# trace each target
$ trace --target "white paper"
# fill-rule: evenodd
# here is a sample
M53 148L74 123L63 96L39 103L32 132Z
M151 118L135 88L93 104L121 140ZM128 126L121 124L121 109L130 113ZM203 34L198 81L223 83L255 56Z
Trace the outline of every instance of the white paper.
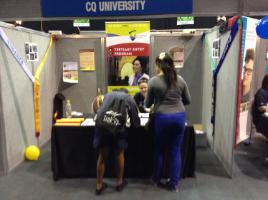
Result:
M75 111L72 111L71 114L73 117L79 117L83 116L83 113Z
M148 118L149 117L149 113L138 113L138 116L141 118Z
M93 118L88 118L86 119L85 120L85 121L81 123L81 126L95 126L95 120L94 122Z
M143 126L144 127L146 123L147 123L149 118L140 118L140 126Z

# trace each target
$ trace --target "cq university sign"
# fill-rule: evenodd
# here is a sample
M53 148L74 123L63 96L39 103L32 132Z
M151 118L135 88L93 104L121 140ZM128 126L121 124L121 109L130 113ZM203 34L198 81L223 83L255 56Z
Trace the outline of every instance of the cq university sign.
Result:
M88 16L92 17L105 16L122 16L145 15L173 14L187 14L192 13L192 0L91 0L93 1L87 0L41 0L41 4L42 12L43 17L84 17Z

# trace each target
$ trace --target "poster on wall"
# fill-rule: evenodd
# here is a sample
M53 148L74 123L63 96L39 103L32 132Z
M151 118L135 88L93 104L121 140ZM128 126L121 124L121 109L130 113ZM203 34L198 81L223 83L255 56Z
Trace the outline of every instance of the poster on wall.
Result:
M78 66L77 62L63 62L63 82L70 83L78 83Z
M38 60L38 54L37 45L36 43L32 43L26 42L25 45L25 50L26 60L29 62L37 62Z
M217 59L220 57L220 38L216 38L218 39L213 40L212 45L212 58Z
M113 88L120 88L124 87L129 90L132 94L138 91L138 82L142 79L149 79L149 71L148 67L149 61L149 54L150 32L150 22L144 21L146 22L106 22L105 26L106 32L106 46L108 65L108 92Z
M250 111L251 105L253 101L254 95L252 91L252 87L254 68L254 62L256 42L257 38L256 31L256 26L259 20L247 17L242 17L243 24L242 45L242 61L241 90L240 113L240 118L239 122L240 124L240 128L238 136L236 141L238 143L245 140L249 137L250 131L250 126L251 120Z
M184 46L182 45L178 46L177 46L170 49L169 52L170 54L173 58L175 68L183 68L184 60Z
M95 71L95 54L94 49L82 49L79 51L80 65L80 71Z

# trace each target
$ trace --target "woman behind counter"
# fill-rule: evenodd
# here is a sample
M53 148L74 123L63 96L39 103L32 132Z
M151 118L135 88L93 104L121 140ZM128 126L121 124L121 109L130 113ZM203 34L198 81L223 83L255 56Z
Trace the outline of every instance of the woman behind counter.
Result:
M139 81L139 80L144 79L150 80L149 79L149 75L148 75L144 72L146 72L146 66L145 62L142 58L138 57L137 57L133 60L132 65L133 63L133 70L134 74L129 77L129 85L132 86L137 86Z
M184 105L190 104L190 96L187 85L183 78L176 73L172 58L168 54L163 52L155 60L157 75L150 79L148 85L148 91L144 106L149 107L154 103L154 110L155 114L154 123L154 140L155 144L154 157L154 161L152 181L159 186L162 186L171 191L178 191L178 185L180 178L181 170L181 156L180 151L185 129L185 109ZM164 151L166 147L169 149L170 159L169 181L163 185L161 182L161 172L163 164L163 159Z
M148 79L142 78L144 79L139 80L138 83L138 84L140 91L134 95L134 99L138 107L140 113L144 113L149 112L150 109L145 108L145 106L144 102L148 87Z

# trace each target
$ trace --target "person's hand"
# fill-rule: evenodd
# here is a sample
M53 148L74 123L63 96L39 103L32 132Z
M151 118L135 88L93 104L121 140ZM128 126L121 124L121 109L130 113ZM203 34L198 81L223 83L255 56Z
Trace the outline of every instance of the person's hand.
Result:
M151 108L148 108L144 107L144 109L148 114L151 110Z
M268 106L261 106L257 109L262 113L268 112L267 107Z
M149 109L149 113L152 113L154 108L154 104L152 104L152 105Z

